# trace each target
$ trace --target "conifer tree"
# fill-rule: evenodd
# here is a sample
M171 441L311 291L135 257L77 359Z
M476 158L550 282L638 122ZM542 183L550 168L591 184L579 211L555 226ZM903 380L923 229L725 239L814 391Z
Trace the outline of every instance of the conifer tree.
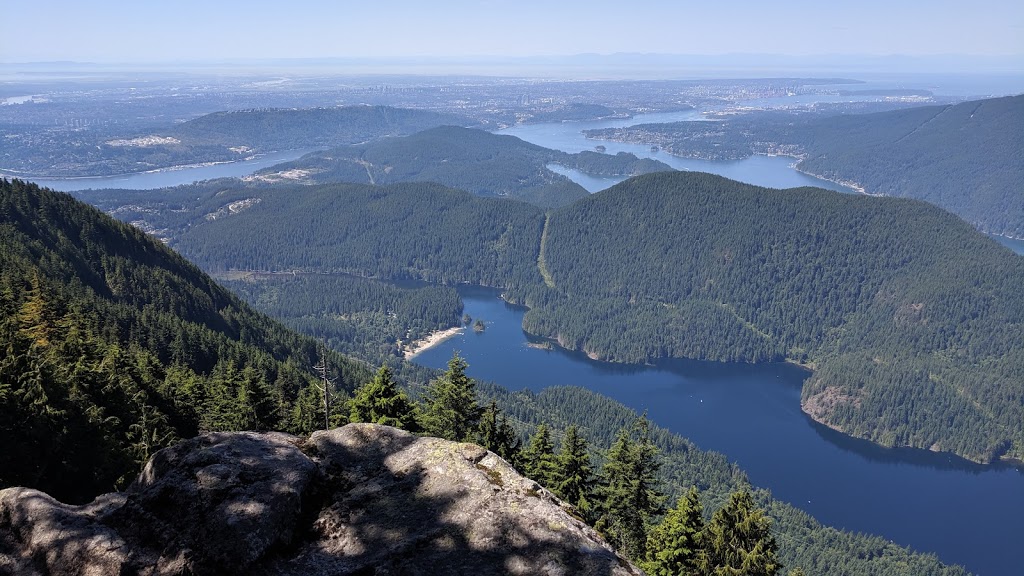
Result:
M755 507L750 491L743 489L731 495L728 503L714 514L704 533L702 551L697 561L700 573L709 576L774 576L782 567L777 557L778 546L770 530L770 521L760 509Z
M238 387L238 396L239 422L238 429L264 431L278 429L280 419L278 411L279 403L274 392L267 383L264 375L257 372L252 366L247 366L242 370L240 383Z
M586 440L579 435L578 427L574 424L567 427L563 436L560 451L557 456L555 475L552 489L557 495L571 504L586 518L592 511L594 476Z
M200 423L202 430L217 431L239 430L241 428L242 412L239 408L239 399L236 386L238 377L238 372L233 361L220 360L216 365L207 387Z
M477 430L482 411L478 403L475 381L464 374L468 364L456 352L448 363L448 369L441 377L430 383L426 396L426 408L423 419L424 428L428 434L442 438L458 441L469 441Z
M650 516L660 511L662 497L654 488L656 474L661 465L657 460L657 450L650 438L649 425L645 415L636 420L631 429L622 429L607 454L607 459L602 472L602 484L600 492L600 516L595 526L619 549L629 557L638 560L644 558L646 549L646 534Z
M696 487L691 487L687 494L680 498L676 507L669 511L661 523L654 527L648 534L647 541L646 561L642 563L642 567L649 576L675 576L681 574L694 574L697 570L697 558L699 553L701 534L704 528L703 510Z
M523 454L525 472L527 476L544 486L549 487L554 485L557 467L553 444L548 426L544 423L540 423L537 428Z
M290 432L300 435L307 435L323 426L323 408L321 402L321 392L314 386L306 386L300 390L292 409L291 415Z
M519 467L521 458L521 442L508 420L501 412L494 400L483 410L477 436L478 444L500 456L514 467Z
M349 422L364 422L381 424L395 427L414 432L419 431L415 406L397 386L392 377L392 373L386 365L382 365L373 379L356 390L353 398L350 402Z

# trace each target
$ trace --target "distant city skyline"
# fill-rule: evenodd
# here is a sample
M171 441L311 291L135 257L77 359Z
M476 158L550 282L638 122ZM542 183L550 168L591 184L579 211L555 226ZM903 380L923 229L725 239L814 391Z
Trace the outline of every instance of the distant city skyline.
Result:
M6 2L0 11L10 33L0 36L0 63L62 61L125 63L285 58L427 58L549 56L581 54L643 53L713 55L744 53L804 56L822 54L1019 56L1024 55L1024 3L1002 0L908 2L872 0L838 4L795 0L783 3L737 0L730 2L610 2L606 0L546 2L533 1L463 0L431 3L403 0L368 2L317 2L302 0L285 3L262 0L201 2L193 0L143 2L42 0L33 2Z

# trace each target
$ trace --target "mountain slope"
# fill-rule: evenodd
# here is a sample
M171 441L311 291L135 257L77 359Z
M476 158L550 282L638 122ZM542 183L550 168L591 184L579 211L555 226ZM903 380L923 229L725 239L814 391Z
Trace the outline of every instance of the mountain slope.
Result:
M411 278L446 284L464 282L507 288L541 281L535 265L544 216L540 209L519 201L481 198L436 184L410 183L383 187L349 184L228 189L209 196L206 209L248 200L248 208L221 218L207 218L200 214L172 244L191 260L209 270L241 269L246 270L344 272L395 279Z
M1024 457L1024 320L1024 261L947 213L921 202L840 194L817 189L770 190L699 173L666 173L638 177L551 214L542 255L553 287L525 298L531 309L524 322L528 331L557 338L561 344L609 360L640 362L667 356L737 361L796 360L814 364L816 373L805 386L803 404L808 414L837 429L881 443L951 451L983 462L1005 455Z
M799 165L801 169L831 178L855 181L869 193L921 199L951 211L985 231L1017 237L1024 236L1024 159L1020 152L1024 147L1024 100L1022 96L967 102L953 106L921 108L859 116L839 116L813 122L798 136L808 155Z
M473 121L455 115L422 110L396 108L387 106L345 106L328 108L288 109L263 109L220 112L206 115L175 126L170 134L187 142L206 145L215 144L223 146L246 146L258 151L334 146L356 143L378 138L412 134L432 127L448 125L469 125Z
M907 446L952 452L976 461L1024 457L1024 347L1024 262L948 213L918 201L841 194L817 189L769 190L706 174L662 173L638 177L546 215L538 209L519 202L478 198L435 185L407 184L379 188L352 185L275 187L210 191L179 236L175 245L206 269L287 270L354 273L393 279L413 278L451 284L466 282L503 288L507 299L530 306L523 328L606 361L643 362L672 357L751 362L790 360L809 364L817 373L804 385L804 411L835 429L888 446ZM204 212L247 200L249 208L208 220Z
M0 485L20 484L41 488L66 500L79 501L125 482L156 449L203 429L309 429L317 415L310 370L317 358L316 344L251 309L187 261L144 234L64 195L15 180L0 182L0 347L0 425L5 447L0 453ZM333 354L330 359L341 386L351 388L370 377L364 366Z
M588 195L581 186L547 168L547 164L556 163L602 175L628 175L672 169L654 160L641 160L630 154L612 156L594 153L567 154L528 143L512 136L494 134L480 130L446 126L431 129L406 137L386 139L309 154L298 160L277 165L263 170L248 180L273 182L293 180L322 183L347 182L383 185L402 182L433 182L469 191L477 195L516 198L547 208L565 205Z

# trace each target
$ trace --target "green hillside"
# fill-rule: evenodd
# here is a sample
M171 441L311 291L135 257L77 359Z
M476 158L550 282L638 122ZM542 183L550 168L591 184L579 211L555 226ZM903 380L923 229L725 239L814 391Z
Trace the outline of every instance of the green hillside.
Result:
M568 154L531 144L512 136L493 134L482 130L445 126L399 138L390 138L308 154L302 158L262 170L251 180L272 182L291 181L323 183L344 182L384 185L403 182L434 182L469 191L480 196L516 198L547 208L566 205L588 195L581 186L547 168L548 164L555 163L597 175L631 175L672 169L657 161L637 158L631 154L609 155L594 153Z
M883 444L952 451L979 461L1024 454L1024 261L955 217L921 202L840 194L817 189L770 190L700 173L667 173L638 177L550 215L542 256L551 288L527 296L526 330L558 339L562 345L613 361L640 362L669 356L747 362L789 359L811 364L816 372L804 387L803 408L815 418L842 431Z
M23 485L37 487L65 501L83 501L135 477L141 463L159 448L201 430L246 429L310 430L319 419L311 369L317 359L316 343L255 312L187 261L141 232L67 196L20 182L0 180L0 391L0 434L5 442L0 454L0 486ZM370 376L365 366L332 353L329 359L339 386L349 390Z
M394 279L415 279L448 284L463 282L510 289L541 281L535 264L544 217L542 210L519 201L481 198L436 184L412 183L380 187L350 184L227 189L204 197L201 201L209 209L248 199L250 207L222 218L208 218L200 212L172 245L208 271L243 270L340 272Z
M953 106L919 108L861 116L838 116L811 123L799 137L808 155L798 166L802 169L831 178L853 180L870 193L921 199L951 211L985 231L1017 237L1024 235L1024 126L1024 96L968 102Z
M507 299L530 306L523 328L603 360L641 363L671 357L750 362L792 360L816 369L804 388L803 408L814 418L841 431L883 444L947 451L981 462L1024 456L1024 301L1024 261L953 216L920 201L841 194L817 189L769 190L699 173L663 173L637 177L547 215L522 202L481 198L432 184L240 187L170 190L167 210L148 205L136 209L174 214L173 245L208 270L342 272L387 279L415 279L447 284L463 282L503 288ZM125 193L128 204L138 195Z
M262 151L336 146L356 143L378 138L411 134L433 127L447 125L470 125L473 121L455 115L422 110L396 108L387 106L346 106L344 107L296 109L263 109L220 112L206 115L175 126L169 134L189 143L228 146L245 146Z

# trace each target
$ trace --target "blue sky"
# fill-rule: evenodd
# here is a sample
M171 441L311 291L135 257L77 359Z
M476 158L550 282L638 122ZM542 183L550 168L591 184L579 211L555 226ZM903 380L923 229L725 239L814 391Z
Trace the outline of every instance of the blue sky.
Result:
M523 56L631 52L687 54L763 53L801 55L818 54L939 54L1024 55L1024 2L1003 0L947 1L860 0L855 2L736 0L619 1L591 0L465 0L447 1L401 0L316 2L312 1L158 0L107 1L0 0L0 18L7 33L0 34L0 63L64 60L118 62L237 59L241 58Z

